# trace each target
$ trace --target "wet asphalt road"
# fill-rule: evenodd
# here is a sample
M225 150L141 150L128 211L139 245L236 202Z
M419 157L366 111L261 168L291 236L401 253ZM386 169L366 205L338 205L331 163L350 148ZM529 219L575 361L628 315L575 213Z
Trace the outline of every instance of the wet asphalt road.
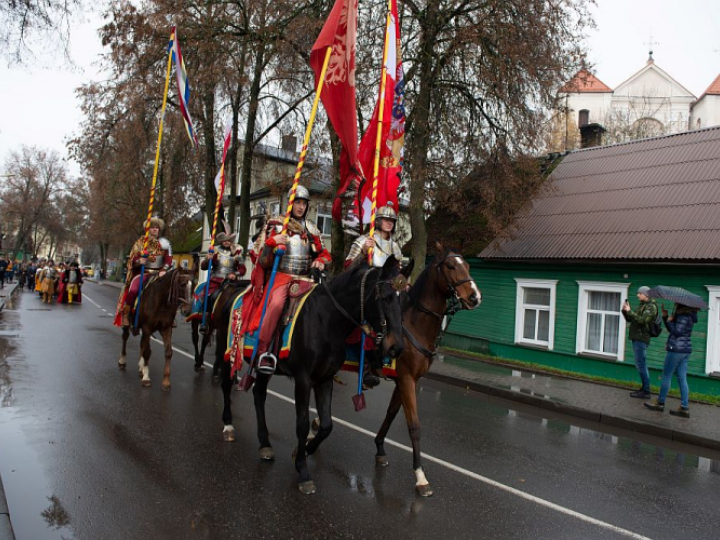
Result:
M274 463L259 462L251 394L233 393L237 443L222 443L222 392L211 380L209 370L197 376L187 355L174 354L171 393L161 392L162 349L156 342L150 368L153 388L141 388L136 372L137 338L130 343L127 372L118 371L120 332L111 325L117 289L88 283L83 290L87 298L83 306L43 306L33 293L18 293L0 317L0 468L17 539L72 538L86 539L323 538L531 538L535 539L654 538L718 539L720 518L720 464L716 455L696 456L691 448L666 448L667 442L605 434L558 419L545 418L488 397L430 381L423 382L419 395L424 452L440 461L425 461L425 471L436 493L428 500L415 495L410 453L389 445L390 468L375 468L373 438L361 430L377 431L393 386L387 382L367 394L368 409L357 414L350 403L355 376L342 374L349 386L335 386L334 416L357 427L336 424L332 435L309 461L319 494L305 497L296 490L296 476L290 456L294 445L294 413L291 381L274 378L267 404L269 424L277 458ZM403 418L400 414L388 437L404 445L410 444ZM190 350L189 328L181 323L173 340L179 350Z

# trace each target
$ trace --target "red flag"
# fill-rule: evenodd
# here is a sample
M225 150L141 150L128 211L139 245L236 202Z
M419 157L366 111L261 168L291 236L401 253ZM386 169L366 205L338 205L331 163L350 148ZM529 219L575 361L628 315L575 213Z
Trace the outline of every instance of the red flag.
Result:
M377 209L392 201L396 211L398 210L398 192L403 163L405 123L404 92L404 82L400 41L400 30L397 7L397 0L392 0L389 25L387 29L386 41L387 45L385 104L384 104L378 177ZM366 180L361 187L360 198L362 202L362 217L364 223L370 223L370 213L372 182L380 100L380 95L370 123L361 141L358 156Z
M357 154L358 148L355 79L355 55L357 28L358 0L337 0L311 52L310 64L315 73L315 83L317 88L327 48L331 47L331 54L321 98L329 118L341 142L340 169L341 186L338 195L344 194L352 180L360 176L359 166Z

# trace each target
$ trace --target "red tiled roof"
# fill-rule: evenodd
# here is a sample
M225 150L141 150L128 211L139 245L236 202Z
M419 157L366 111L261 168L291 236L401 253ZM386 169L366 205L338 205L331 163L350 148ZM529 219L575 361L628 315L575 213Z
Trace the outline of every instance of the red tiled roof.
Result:
M611 93L613 90L606 85L586 69L581 69L573 78L560 89L560 92L569 93Z
M530 209L518 217L514 227L478 255L486 259L524 259L690 261L720 262L720 130L720 126L706 129L610 146L575 151L566 156L553 172L541 194L534 200Z
M703 94L703 96L706 95L720 95L720 75L718 75L718 77L714 80Z

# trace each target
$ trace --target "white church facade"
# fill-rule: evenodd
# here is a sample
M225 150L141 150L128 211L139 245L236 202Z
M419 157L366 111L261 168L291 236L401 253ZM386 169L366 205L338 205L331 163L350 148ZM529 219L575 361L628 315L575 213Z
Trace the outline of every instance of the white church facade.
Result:
M567 137L567 131L574 131L573 136L584 126L596 126L602 129L604 144L675 133L712 126L720 125L720 75L716 78L699 98L655 64L652 54L643 68L612 90L588 70L583 69L570 81L561 88L559 94L557 114L563 118L561 129L565 130L565 145L570 140L570 146L578 146L579 136Z

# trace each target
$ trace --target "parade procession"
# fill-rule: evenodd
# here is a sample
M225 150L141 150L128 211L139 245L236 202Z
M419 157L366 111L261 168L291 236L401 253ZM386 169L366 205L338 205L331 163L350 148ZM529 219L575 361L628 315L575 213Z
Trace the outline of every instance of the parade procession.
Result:
M691 0L683 9L669 0L563 0L272 0L187 2L111 0L33 1L0 5L0 90L7 107L0 116L0 151L7 152L0 177L0 540L88 539L327 538L649 539L670 538L716 539L720 465L720 165L720 79L703 51L714 28L710 0ZM698 16L694 31L676 26L690 8ZM700 84L691 77L701 64L710 70ZM62 139L63 152L45 146L47 137ZM650 37L636 30L653 22Z

